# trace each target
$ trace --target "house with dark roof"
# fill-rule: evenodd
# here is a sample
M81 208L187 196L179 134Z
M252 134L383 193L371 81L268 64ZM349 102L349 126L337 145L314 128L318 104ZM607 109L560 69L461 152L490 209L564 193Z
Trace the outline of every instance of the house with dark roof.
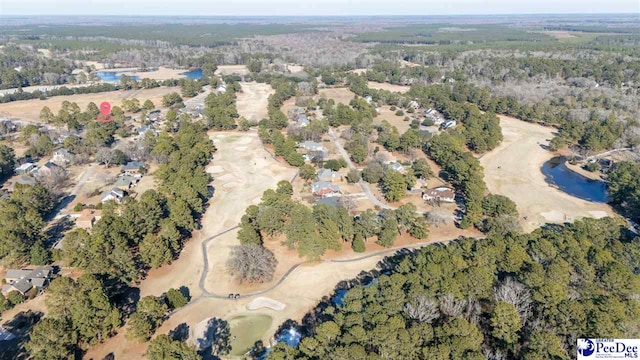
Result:
M144 167L144 163L136 161L131 161L122 166L122 172L126 174L127 175L133 175L140 174L141 171Z
M127 191L134 187L138 180L134 177L129 175L121 175L123 176L119 176L113 186L123 191Z
M22 175L11 183L8 188L8 192L13 192L16 184L35 186L37 183L36 179L32 176Z
M52 162L47 162L39 169L38 170L38 176L43 177L50 177L54 171L55 171L61 167Z
M53 267L49 266L44 266L34 269L12 269L8 270L5 276L5 281L8 283L2 287L2 293L5 295L13 291L17 291L21 294L26 295L33 287L40 291L46 287L55 276Z

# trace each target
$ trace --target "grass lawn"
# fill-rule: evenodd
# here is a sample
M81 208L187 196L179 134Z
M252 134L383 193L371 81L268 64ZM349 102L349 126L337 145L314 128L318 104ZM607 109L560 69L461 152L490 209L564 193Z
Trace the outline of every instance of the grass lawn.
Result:
M242 315L232 318L229 322L232 337L231 344L232 349L230 355L235 356L242 356L261 338L271 325L273 320L271 316L263 314L259 314L257 315Z

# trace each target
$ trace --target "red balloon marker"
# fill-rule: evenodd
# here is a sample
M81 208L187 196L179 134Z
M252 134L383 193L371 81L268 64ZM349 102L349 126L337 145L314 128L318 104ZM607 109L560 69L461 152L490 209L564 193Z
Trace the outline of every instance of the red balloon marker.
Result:
M100 105L100 110L103 115L105 118L110 114L111 106L109 102L102 102Z

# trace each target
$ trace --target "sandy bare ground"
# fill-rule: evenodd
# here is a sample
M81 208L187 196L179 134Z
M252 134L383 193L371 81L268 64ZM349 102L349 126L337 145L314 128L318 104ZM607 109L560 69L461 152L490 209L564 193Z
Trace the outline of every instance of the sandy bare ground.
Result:
M545 223L561 223L583 217L601 217L605 215L613 215L613 211L608 205L585 201L567 194L547 184L541 170L542 165L555 155L551 152L543 149L541 145L547 145L553 136L553 129L529 123L505 116L499 116L504 137L502 144L494 150L479 159L484 169L485 181L490 192L507 196L516 202L524 231L531 231Z
M82 94L67 96L57 96L49 98L45 100L34 99L0 104L0 116L12 118L19 118L23 120L34 122L40 122L39 115L41 110L44 106L48 106L56 114L62 106L63 101L75 102L84 111L89 103L93 102L97 105L104 101L108 101L114 106L120 106L123 99L136 98L142 103L149 98L157 107L161 106L162 97L167 94L173 92L180 92L180 87L158 87L160 88L120 91L115 91L91 94Z
M263 297L257 297L250 302L246 305L247 310L256 310L266 308L278 311L284 310L286 305L278 301L269 298Z
M291 64L287 64L287 69L292 73L300 73L304 72L304 67L303 65Z
M342 103L348 105L351 100L355 97L355 94L347 88L327 88L325 89L321 89L319 92L320 97L324 97L328 99L333 99L337 103Z
M246 75L250 74L250 72L246 66L247 65L219 65L215 71L215 75Z
M249 120L258 121L268 117L268 113L267 109L268 105L268 97L276 91L268 84L253 82L241 82L242 91L237 93L236 106L240 115Z
M410 86L408 86L386 83L382 83L370 81L368 83L368 87L373 89L382 90L386 90L394 92L402 93L406 93L410 90Z

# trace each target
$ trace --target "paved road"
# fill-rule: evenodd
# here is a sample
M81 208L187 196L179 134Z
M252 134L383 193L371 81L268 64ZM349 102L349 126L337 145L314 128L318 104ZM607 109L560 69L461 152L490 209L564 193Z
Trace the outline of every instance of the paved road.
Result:
M375 205L383 209L388 209L395 210L396 208L389 205L376 198L370 188L368 183L361 179L358 183L369 200ZM337 149L340 154L346 162L350 169L358 170L357 168L351 160L348 154L338 140L333 129L334 128L329 128L328 133L332 142L333 142Z

